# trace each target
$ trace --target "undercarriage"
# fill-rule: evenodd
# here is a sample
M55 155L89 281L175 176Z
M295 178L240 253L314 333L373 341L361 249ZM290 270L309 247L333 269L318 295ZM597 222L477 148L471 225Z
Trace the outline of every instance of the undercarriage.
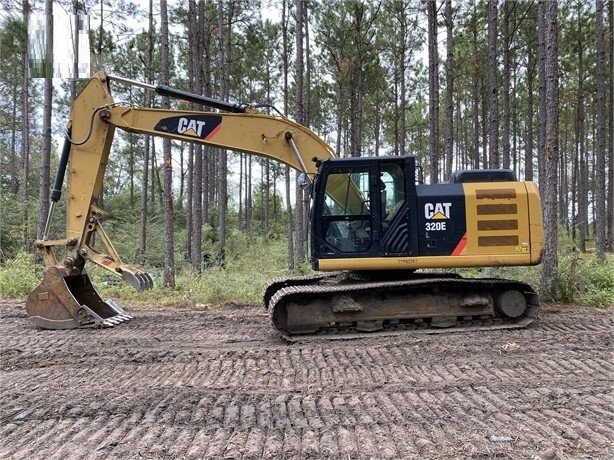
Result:
M339 272L337 273L279 279L272 281L264 291L264 301L272 324L285 339L294 340L304 335L324 335L336 337L372 332L393 332L405 330L418 330L428 332L449 332L462 330L515 328L524 327L536 319L539 308L538 296L529 285L518 281L499 279L464 278L454 273L413 273L409 278L401 279L393 274L389 279L381 280L381 273L374 277L363 273Z

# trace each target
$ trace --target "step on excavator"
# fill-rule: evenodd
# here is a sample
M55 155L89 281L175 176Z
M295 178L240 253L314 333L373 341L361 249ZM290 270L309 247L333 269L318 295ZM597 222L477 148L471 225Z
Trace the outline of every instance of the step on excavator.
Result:
M59 166L52 189L49 215L43 238L34 243L46 266L41 284L27 297L26 310L33 323L40 328L53 329L113 326L132 318L112 300L103 301L88 278L85 262L91 262L124 279L139 291L153 287L152 276L123 262L103 228L105 213L99 205L105 172L116 129L207 145L270 158L296 169L311 192L310 255L314 275L274 279L264 288L263 301L272 325L284 338L329 334L336 335L404 329L429 329L446 330L524 327L537 317L539 303L537 294L527 283L495 278L464 278L456 273L460 267L524 266L540 264L543 248L543 228L538 187L531 181L518 181L511 170L493 169L456 171L447 183L425 184L414 155L338 158L332 148L312 131L282 115L262 113L262 108L218 100L163 85L151 85L100 72L93 76L74 100ZM130 85L214 109L209 112L147 108L113 100L111 82ZM66 201L66 236L55 240L47 238L55 204L59 202L66 172L69 176Z

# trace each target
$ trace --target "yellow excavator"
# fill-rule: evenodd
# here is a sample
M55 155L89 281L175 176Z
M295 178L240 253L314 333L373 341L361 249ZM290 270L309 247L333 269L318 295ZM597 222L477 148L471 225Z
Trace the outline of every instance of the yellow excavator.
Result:
M315 275L280 278L271 281L264 289L263 301L274 328L288 339L304 334L349 334L371 331L423 328L472 329L524 327L536 318L539 306L537 294L524 282L494 278L463 278L452 269L467 267L534 265L540 263L543 249L543 229L538 189L533 182L516 180L512 170L493 169L456 171L447 183L424 184L414 155L337 158L333 149L311 130L281 115L268 115L250 106L222 101L162 85L150 85L100 72L93 76L74 100L59 167L51 193L51 206L43 238L34 243L47 268L41 283L27 298L26 311L36 326L51 329L112 326L132 318L112 300L102 301L86 273L86 262L93 262L142 290L153 287L152 276L123 262L102 227L105 214L98 204L116 128L258 155L281 162L303 173L311 193L310 234L310 256ZM113 100L110 81L140 87L158 94L200 104L218 110L208 112L145 108ZM66 204L66 236L54 241L47 238L55 204L59 201L66 172L69 176Z

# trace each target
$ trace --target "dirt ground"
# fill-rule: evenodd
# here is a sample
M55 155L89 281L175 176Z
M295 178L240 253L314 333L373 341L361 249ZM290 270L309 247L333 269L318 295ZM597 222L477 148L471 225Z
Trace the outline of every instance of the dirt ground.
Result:
M235 304L197 309L127 308L136 319L109 330L40 331L31 326L22 303L1 303L0 308L0 459L137 459L144 458L183 459L202 458L221 459L301 459L320 458L343 459L599 459L614 458L614 317L611 311L547 306L536 323L523 330L428 335L408 332L390 336L367 335L353 340L314 340L289 344L277 336L260 306Z

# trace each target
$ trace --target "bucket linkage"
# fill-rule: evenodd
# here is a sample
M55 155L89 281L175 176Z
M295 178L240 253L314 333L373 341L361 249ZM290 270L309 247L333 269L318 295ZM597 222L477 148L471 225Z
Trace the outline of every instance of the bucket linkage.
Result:
M109 153L109 147L114 130L110 124L102 121L94 122L94 114L99 113L97 108L92 115L89 132L82 141L76 142L72 139L74 117L69 121L57 171L50 198L47 220L40 239L35 242L36 251L43 259L46 269L41 283L29 295L26 302L26 311L36 326L47 329L64 329L90 327L111 327L132 318L121 307L111 300L104 301L96 291L84 269L86 262L91 262L128 282L139 291L153 288L153 280L150 275L123 263L119 255L102 226L106 213L96 205L102 192L102 183ZM64 179L66 171L70 171L69 196L66 205L66 237L50 241L49 236L55 207L61 198ZM78 96L97 107L111 98L108 90L97 93L98 86L92 84ZM79 124L76 135L79 139L85 134L86 126ZM97 239L102 250L96 249L95 244ZM81 107L75 102L74 107Z

